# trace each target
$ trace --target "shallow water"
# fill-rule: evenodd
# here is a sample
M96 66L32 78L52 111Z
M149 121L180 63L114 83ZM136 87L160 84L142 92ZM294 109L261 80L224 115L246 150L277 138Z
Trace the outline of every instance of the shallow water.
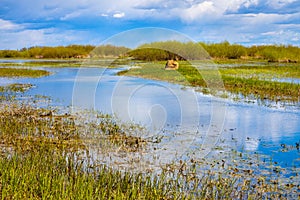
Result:
M226 150L235 150L243 152L260 153L270 156L272 160L282 166L295 167L300 167L299 152L295 144L300 142L300 110L281 110L252 104L240 103L204 95L196 92L192 89L182 89L181 86L164 82L114 75L119 69L81 68L45 68L53 73L49 76L40 78L12 79L0 78L0 84L5 84L13 82L34 84L35 86L25 94L30 95L39 95L50 96L53 100L52 105L77 107L93 109L106 113L113 114L122 121L138 123L146 126L149 131L148 135L141 137L150 137L155 135L164 136L160 148L165 149L159 152L162 160L168 162L182 154L192 151L200 157L206 156L213 149L219 146Z
M275 78L271 80L273 81L280 82L291 83L296 84L300 84L300 79L298 78Z

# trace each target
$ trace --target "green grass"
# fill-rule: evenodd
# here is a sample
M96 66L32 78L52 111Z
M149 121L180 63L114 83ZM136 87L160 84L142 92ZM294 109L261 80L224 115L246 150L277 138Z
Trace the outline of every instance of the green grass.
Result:
M37 152L25 155L15 154L12 157L0 158L0 185L1 183L0 196L3 199L178 199L190 199L194 198L201 199L215 199L222 198L229 199L233 192L231 187L234 181L218 177L216 179L208 174L202 179L197 178L194 176L178 176L173 180L167 178L167 174L161 174L160 177L154 177L140 173L136 174L128 172L121 172L102 165L96 166L92 164L85 166L86 163L77 160L75 155L64 156L47 149L40 149ZM238 194L242 197L248 194ZM189 181L189 184L185 184L184 181ZM203 186L203 190L199 187Z
M217 81L222 80L225 90L233 94L240 94L246 97L252 97L263 100L281 101L298 102L300 93L300 85L291 83L277 82L269 80L273 78L300 78L300 66L295 64L285 65L249 66L221 68L218 71L209 69L206 65L202 66L201 62L195 63L199 66L199 70L192 66L187 62L181 61L179 71L168 71L164 70L164 62L145 63L139 68L135 68L119 73L119 75L134 76L158 80L162 80L180 84L204 88L201 90L215 94L217 91L210 91L204 78L211 80L215 76Z
M34 78L39 77L46 76L50 74L48 71L44 70L29 69L19 68L0 68L0 77L32 77Z
M222 68L220 70L222 74L226 75L243 77L250 78L263 78L261 79L268 78L300 78L300 65L298 64L275 64L277 65L271 64L264 64L266 65L254 66L246 66Z

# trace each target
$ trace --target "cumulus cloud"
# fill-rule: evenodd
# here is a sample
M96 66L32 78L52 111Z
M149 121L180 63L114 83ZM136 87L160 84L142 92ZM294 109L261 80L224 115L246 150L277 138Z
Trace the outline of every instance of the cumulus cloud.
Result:
M238 13L239 9L242 8L247 8L251 6L255 6L258 4L258 0L229 0L225 1L221 0L212 0L210 1L206 0L208 1L203 1L197 4L194 4L189 7L185 9L183 9L183 13L181 16L183 20L189 22L206 21L217 20L221 19L222 20L227 13L232 13L234 12Z
M7 1L6 4L9 9L0 8L0 14L5 12L7 17L12 18L18 16L22 19L48 19L69 20L75 18L90 16L88 17L98 17L100 12L107 17L121 18L125 17L126 12L126 19L145 19L147 18L164 20L177 19L190 24L192 22L203 21L221 18L228 12L234 12L238 14L240 9L247 9L251 7L260 8L268 6L270 8L281 8L296 2L296 0L268 0L264 2L257 0L201 0L197 1L193 0L126 0L120 1L114 0L110 1L86 0L75 0L71 3L66 1L55 0L49 1L42 0L38 1L32 0L18 0L11 2Z
M0 19L0 31L7 30L15 30L23 28L23 26L19 25L7 20Z
M40 29L36 30L30 29L23 29L11 31L1 32L0 30L0 49L20 49L24 47L39 46L52 46L65 45L77 43L87 43L89 38L87 33L81 31L63 30L52 28L47 28L45 29Z
M189 8L183 10L181 16L185 22L186 21L189 22L197 20L203 20L202 18L206 16L206 18L210 18L212 16L218 15L218 10L217 8L212 1L204 1L204 2L197 4L194 5Z
M116 18L121 18L125 17L125 13L123 12L119 13L117 13L113 14L113 17Z
M300 45L299 37L296 33L300 32L299 22L300 14L300 2L297 0L221 0L121 0L102 1L96 0L78 0L68 1L54 0L50 1L42 0L14 0L16 1L3 0L0 10L0 45L18 42L26 46L39 43L40 45L44 41L51 44L70 42L77 43L80 39L77 33L83 30L89 31L95 35L95 39L101 34L114 34L121 30L125 30L133 27L154 26L173 28L200 40L218 41L227 40L234 42L275 41L275 40L295 42ZM26 34L31 34L32 38L28 40L28 44L21 40L26 37ZM270 32L279 33L277 34L265 34ZM279 40L278 36L285 39ZM125 25L130 23L130 27ZM283 34L279 34L281 29ZM107 38L112 35L106 35ZM104 27L107 27L104 32Z

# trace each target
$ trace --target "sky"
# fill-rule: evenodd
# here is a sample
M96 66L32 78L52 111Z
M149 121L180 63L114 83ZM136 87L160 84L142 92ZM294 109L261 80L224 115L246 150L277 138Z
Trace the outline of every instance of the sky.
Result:
M150 27L169 29L183 34L195 41L208 42L221 42L226 40L230 42L245 45L282 44L300 46L300 0L63 0L0 0L0 49L20 49L24 47L39 46L52 46L76 44L87 44L98 45L117 34L134 29L139 29Z

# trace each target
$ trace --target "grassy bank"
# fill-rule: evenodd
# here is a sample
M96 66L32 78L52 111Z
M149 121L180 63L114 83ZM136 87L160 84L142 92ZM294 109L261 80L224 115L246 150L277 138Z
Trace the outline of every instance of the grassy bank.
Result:
M300 85L298 84L275 81L271 80L273 78L300 78L300 66L295 64L289 65L273 65L265 64L261 66L224 67L218 68L219 75L223 82L225 90L233 94L264 100L298 102L299 100ZM215 93L215 91L211 91L205 87L207 87L206 81L204 80L203 76L207 77L218 72L214 71L204 66L199 62L199 70L192 66L187 62L181 61L179 71L168 71L164 70L165 62L156 62L140 64L140 68L134 68L119 73L118 75L135 76L152 79L169 81L175 83L197 87L203 87L202 91L206 93Z

